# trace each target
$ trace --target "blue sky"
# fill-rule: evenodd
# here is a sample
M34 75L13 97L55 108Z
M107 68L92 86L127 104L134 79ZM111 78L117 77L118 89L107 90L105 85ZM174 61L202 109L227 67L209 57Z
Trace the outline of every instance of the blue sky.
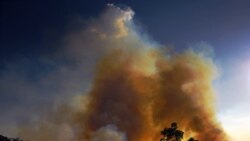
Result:
M248 15L249 11L249 2L245 1L238 2L230 1L200 1L196 0L190 1L165 1L161 0L157 2L151 1L132 1L128 0L122 1L85 1L77 0L73 2L65 1L55 1L51 2L45 1L8 1L3 0L1 6L1 56L4 60L5 56L12 57L20 54L30 56L35 53L42 52L51 51L50 44L59 40L63 34L72 28L71 24L75 26L77 18L85 19L86 20L97 16L105 6L105 4L114 2L122 6L131 6L136 13L135 18L138 23L142 25L143 30L147 32L160 43L173 45L178 49L186 48L189 44L193 44L197 42L204 41L213 46L218 57L229 57L233 58L244 52L249 51L248 47L249 27L250 20Z
M250 113L246 110L250 108L250 44L250 15L250 2L246 1L220 0L211 0L207 1L193 0L161 0L157 1L129 0L117 1L113 0L107 1L90 0L60 1L36 1L30 0L18 1L13 1L1 0L0 45L0 104L1 110L6 111L6 116L0 118L1 123L8 121L11 124L16 124L7 119L11 117L15 120L27 120L25 117L21 118L17 115L43 106L53 98L55 93L67 93L67 91L74 89L76 93L83 91L82 84L72 86L70 82L73 79L78 80L79 76L90 80L91 71L89 70L80 76L76 75L70 76L65 75L65 72L74 72L74 64L70 64L70 69L65 71L62 67L58 72L57 68L64 64L70 63L71 57L60 60L63 53L59 53L66 35L70 32L83 28L86 22L98 16L105 7L107 3L114 3L121 7L130 6L135 12L135 23L141 27L142 34L147 33L154 40L163 45L169 46L173 46L174 50L180 51L192 47L196 49L208 51L213 58L218 68L219 75L214 84L218 95L217 106L218 116L229 133L233 133L236 130L249 130L250 127L241 127L244 123L250 124ZM64 79L68 80L67 87L65 83L60 83L60 77L54 79L56 83L51 82L48 84L46 79L40 79L49 72L62 73ZM23 94L24 91L28 93L32 93L35 95L29 96L30 100ZM63 90L58 90L57 87L65 87ZM250 138L245 137L244 141L246 141ZM4 127L0 131L8 133L7 131L2 131ZM48 94L47 88L50 85ZM8 106L10 110L6 110Z

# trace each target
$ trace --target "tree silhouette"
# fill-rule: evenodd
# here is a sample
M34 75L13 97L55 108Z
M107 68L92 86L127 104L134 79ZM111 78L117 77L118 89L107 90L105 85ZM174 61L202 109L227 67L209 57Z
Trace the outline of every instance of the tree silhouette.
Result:
M161 132L161 133L163 136L160 141L181 141L183 138L184 132L180 130L177 130L178 127L176 122L172 122L174 123L171 123L171 127L169 128L164 128ZM199 141L197 140L193 140L195 139L191 137L188 141Z

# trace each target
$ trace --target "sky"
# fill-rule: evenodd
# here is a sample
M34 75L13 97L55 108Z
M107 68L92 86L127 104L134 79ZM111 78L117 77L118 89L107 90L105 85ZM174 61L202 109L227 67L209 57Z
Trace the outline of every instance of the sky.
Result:
M91 49L89 53L79 53L78 48L68 51L73 36L80 31L96 18L105 8L108 3L113 3L119 7L129 7L135 12L134 21L138 28L138 32L147 39L160 45L169 47L177 52L191 48L195 50L207 53L208 56L212 58L216 66L218 74L213 83L216 91L216 109L219 120L225 129L235 141L241 140L248 141L250 137L247 133L250 129L250 113L248 113L250 97L250 16L249 1L217 0L202 1L198 0L171 0L147 1L139 0L135 1L131 0L106 0L82 0L68 1L64 0L51 2L46 0L41 1L27 0L22 1L16 0L10 1L6 0L2 0L0 4L0 82L0 109L5 115L0 117L0 134L15 135L15 125L19 123L24 123L30 120L29 114L33 115L32 120L36 121L40 117L39 113L47 112L48 103L59 103L75 94L84 92L89 87L87 81L91 81L93 70L89 69L92 64L98 59L98 57L88 60L82 61L82 56L97 56L102 53ZM80 44L81 40L74 38L75 42Z

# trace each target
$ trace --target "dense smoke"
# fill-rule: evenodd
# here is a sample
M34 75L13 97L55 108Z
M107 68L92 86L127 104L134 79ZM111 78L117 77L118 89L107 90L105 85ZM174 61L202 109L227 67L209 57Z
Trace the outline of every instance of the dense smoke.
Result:
M130 8L122 9L110 4L100 18L90 21L90 24L81 33L73 34L68 37L67 43L69 47L67 53L75 55L75 60L88 59L95 66L93 78L87 92L73 98L67 103L63 103L60 108L48 114L44 118L40 118L35 125L21 125L19 131L19 135L28 141L52 141L56 140L61 141L72 141L72 140L85 141L155 141L160 139L160 131L174 121L178 123L179 129L185 131L184 140L191 136L201 141L211 140L212 141L227 141L226 136L215 118L214 103L214 95L212 82L216 74L216 69L211 60L205 57L200 53L189 50L182 53L174 53L166 51L166 48L162 47L140 35L132 20L134 13ZM94 66L91 63L89 67Z

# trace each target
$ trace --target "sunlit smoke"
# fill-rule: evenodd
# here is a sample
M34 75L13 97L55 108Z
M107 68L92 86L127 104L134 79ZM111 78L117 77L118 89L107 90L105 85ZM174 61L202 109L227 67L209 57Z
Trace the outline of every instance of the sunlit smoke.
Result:
M55 140L62 141L78 140L79 141L97 141L101 140L108 141L154 141L160 139L160 131L174 121L179 124L179 128L185 132L185 141L188 137L193 136L197 139L203 141L207 140L216 141L228 141L225 134L215 118L214 103L214 94L212 84L216 74L216 68L211 59L205 57L200 53L189 50L182 53L168 53L156 45L151 44L140 36L136 29L132 20L134 13L130 8L124 9L119 8L109 3L105 12L97 19L90 22L90 23L82 33L80 38L75 35L70 35L68 46L73 45L69 50L70 53L76 53L77 59L86 59L86 54L92 54L97 53L92 57L98 60L94 63L95 69L89 90L81 95L73 98L67 103L63 103L61 108L52 113L50 113L43 119L38 120L37 125L29 126L20 126L20 136L28 140L33 140L40 141L44 140L51 141Z

